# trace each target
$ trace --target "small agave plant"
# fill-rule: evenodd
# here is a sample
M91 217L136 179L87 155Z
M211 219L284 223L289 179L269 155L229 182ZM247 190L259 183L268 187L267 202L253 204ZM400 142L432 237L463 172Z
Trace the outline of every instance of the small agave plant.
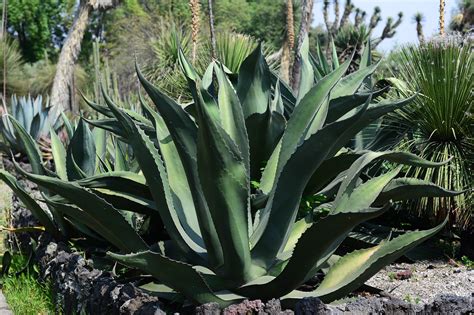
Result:
M141 169L139 173L110 171L69 181L45 174L23 174L53 195L45 195L44 200L71 222L84 226L110 244L109 258L152 275L158 285L146 286L174 298L180 296L195 304L215 302L223 306L243 300L280 298L289 304L305 297L318 297L327 302L341 298L359 287L383 267L440 230L444 224L429 230L409 232L366 249L358 250L340 257L335 252L356 225L385 213L391 201L429 196L449 196L457 194L426 182L409 178L397 179L399 168L368 180L363 172L371 163L382 160L394 163L424 167L438 167L442 163L434 163L408 153L388 151L381 152L344 150L344 146L366 126L380 117L409 103L411 98L392 101L374 102L374 95L380 94L367 83L378 64L362 63L359 70L345 76L351 60L336 67L325 76L316 76L308 51L307 38L301 52L302 64L301 85L296 95L271 72L259 47L243 62L236 80L232 82L222 64L213 61L201 78L181 53L180 60L195 102L185 109L149 83L137 69L138 77L157 110L141 100L143 115L121 109L105 94L106 105L89 104L107 118L89 122L113 133L130 146ZM125 213L136 211L131 202L142 205L147 212L160 214L155 224L167 234L163 238L145 239L133 227ZM327 203L320 206L330 210L326 216L315 220L311 217L296 220L301 197L325 192ZM313 291L302 291L297 288L322 271L326 276ZM259 189L253 188L252 181L259 182ZM107 199L107 194L121 200Z
M35 98L30 96L26 97L13 95L11 98L11 115L3 115L0 120L0 131L4 139L7 143L8 149L16 152L25 153L25 149L17 137L10 119L11 117L15 118L28 134L36 141L48 136L51 127L57 127L55 122L51 122L48 114L51 107L47 106L43 107L43 99L41 95Z

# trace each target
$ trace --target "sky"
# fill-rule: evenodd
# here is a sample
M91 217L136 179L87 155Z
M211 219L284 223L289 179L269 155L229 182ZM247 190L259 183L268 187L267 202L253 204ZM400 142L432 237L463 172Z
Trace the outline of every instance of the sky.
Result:
M384 40L377 48L385 52L400 45L417 42L416 25L413 21L413 17L416 12L423 13L425 20L423 24L425 37L429 37L438 32L439 0L352 0L355 6L367 12L366 22L369 20L375 6L380 6L383 20L379 24L374 33L375 36L380 36L385 25L386 18L392 16L395 21L398 17L398 12L402 11L404 15L402 24L397 28L395 36ZM313 20L313 25L324 24L322 13L323 0L314 0L315 4ZM451 19L453 12L457 5L457 0L446 0L446 13L445 20L447 25ZM340 0L341 12L342 13L345 0ZM330 20L335 17L331 6L330 11ZM354 12L351 16L352 21L354 17Z

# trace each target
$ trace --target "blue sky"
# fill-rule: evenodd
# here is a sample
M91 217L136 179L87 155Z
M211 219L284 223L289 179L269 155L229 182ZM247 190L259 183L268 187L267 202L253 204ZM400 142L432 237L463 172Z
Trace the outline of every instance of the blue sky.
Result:
M417 43L416 26L412 18L417 11L422 12L425 18L424 25L425 38L438 32L438 18L439 0L352 0L355 6L367 12L368 20L375 6L380 6L383 20L376 29L374 35L379 36L384 28L386 17L391 16L397 18L398 12L402 11L405 15L402 23L397 29L396 35L392 38L384 40L378 47L381 51L387 51L397 46L412 42ZM322 10L323 0L315 0L313 23L314 25L323 24ZM450 21L453 11L456 7L457 0L446 0L446 24ZM341 11L346 0L339 0L341 4ZM330 18L334 18L332 6ZM353 20L354 13L350 18Z

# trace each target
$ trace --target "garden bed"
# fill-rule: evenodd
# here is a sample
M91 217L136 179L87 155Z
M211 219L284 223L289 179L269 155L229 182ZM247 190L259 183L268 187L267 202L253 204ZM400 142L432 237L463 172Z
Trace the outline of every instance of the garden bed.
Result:
M396 313L429 314L434 312L468 314L473 310L472 284L474 276L474 271L461 266L453 266L440 262L431 263L395 264L387 267L371 279L368 284L384 290L381 296L361 293L339 304L325 305L317 299L305 299L297 304L294 311L284 310L277 299L265 303L258 301L246 301L222 310L215 304L207 304L185 312L201 314L217 314L221 313L232 314L254 313L263 314L291 314L295 312L302 314L338 314L369 313L392 314ZM133 314L159 314L170 309L156 297L145 292L132 283L122 283L109 272L94 268L93 261L86 259L83 253L75 251L64 244L53 239L47 234L28 233L21 236L17 241L22 249L29 246L30 237L36 238L38 242L35 258L42 279L51 283L56 305L66 314L84 312L88 314L110 313ZM12 222L13 226L33 226L37 224L30 212L22 207L17 199L13 196ZM35 186L24 181L25 186L33 194L37 194ZM401 271L408 273L407 279L396 279ZM11 165L5 160L7 168L12 171ZM458 294L462 297L445 294Z

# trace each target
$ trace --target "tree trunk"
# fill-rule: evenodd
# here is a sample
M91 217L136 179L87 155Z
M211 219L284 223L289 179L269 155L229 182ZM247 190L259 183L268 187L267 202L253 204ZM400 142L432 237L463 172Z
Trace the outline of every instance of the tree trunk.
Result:
M294 91L298 90L300 84L301 66L301 57L300 52L303 42L309 31L310 26L312 18L313 0L303 0L302 5L302 16L297 45L295 52L295 59L293 64L292 75L292 80L291 84Z
M290 81L291 62L292 52L294 48L295 33L294 26L294 19L293 4L292 0L287 0L286 23L286 37L283 46L281 61L280 68L280 75L283 80L287 83L291 82Z
M81 0L77 9L72 27L69 31L67 38L61 50L57 65L56 71L51 92L51 104L53 107L50 114L54 118L58 116L60 112L69 109L76 110L71 102L73 93L72 86L75 64L79 56L81 48L81 43L88 25L89 16L93 8L87 0Z

